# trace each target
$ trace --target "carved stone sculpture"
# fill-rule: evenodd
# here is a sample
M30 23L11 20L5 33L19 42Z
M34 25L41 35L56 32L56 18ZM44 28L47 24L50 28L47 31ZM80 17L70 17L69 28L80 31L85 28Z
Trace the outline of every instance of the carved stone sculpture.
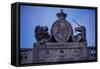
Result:
M44 39L47 40L49 39L48 27L46 26L36 26L35 31L35 37L37 41L40 41Z
M73 40L75 42L87 42L86 37L86 28L83 26L79 24L78 23L77 21L73 20L73 21L79 26L74 29L74 31L79 34L73 35L72 41Z
M58 42L65 42L70 41L68 40L72 37L73 33L72 27L70 23L66 20L65 19L67 15L64 13L63 14L63 10L62 9L60 13L57 13L58 20L56 20L53 24L51 29L51 33L50 36L56 40Z
M78 32L78 34L73 37L73 41L81 42L85 42L86 40L86 28L84 26L80 26L75 28L75 32Z
M66 20L67 15L63 12L63 11L62 9L60 13L57 13L58 20L56 20L53 24L51 28L50 34L49 35L48 28L47 26L36 26L35 31L35 37L37 41L38 42L34 43L34 50L33 54L34 58L33 58L34 60L33 61L37 63L44 62L49 62L64 61L76 61L83 60L87 59L87 49L86 45L87 47L86 34L86 29L85 27L80 25L75 21L79 26L77 27L73 30L72 25L70 23L68 20ZM73 32L74 31L78 34L74 35L74 32Z

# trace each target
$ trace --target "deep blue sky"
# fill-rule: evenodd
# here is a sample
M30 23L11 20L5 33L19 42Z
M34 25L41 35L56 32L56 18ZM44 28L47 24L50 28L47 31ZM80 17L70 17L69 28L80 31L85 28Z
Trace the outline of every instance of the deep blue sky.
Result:
M72 19L76 20L79 24L85 26L86 28L86 30L88 46L95 46L95 10L91 9L83 9L67 8L49 7L33 6L29 6L21 5L20 10L20 47L23 48L31 48L33 47L33 43L37 42L36 41L34 35L34 30L37 25L44 26L48 26L50 32L50 30L52 25L55 21L56 19L57 21L56 13L60 12L60 9L63 9L64 13L66 13L68 16L67 15L66 20L68 20L71 24L73 26L73 30L76 26L77 28L77 26L73 21Z

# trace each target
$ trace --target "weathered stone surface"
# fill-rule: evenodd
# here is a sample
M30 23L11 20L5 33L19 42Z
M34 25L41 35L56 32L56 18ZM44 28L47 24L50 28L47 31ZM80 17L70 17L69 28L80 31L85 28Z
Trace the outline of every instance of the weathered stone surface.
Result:
M87 46L86 33L86 29L85 27L80 25L79 27L76 27L74 31L78 32L78 34L74 35L72 27L70 23L65 19L67 15L68 14L65 14L61 9L61 12L59 13L57 13L58 20L56 20L53 24L51 28L51 30L50 34L49 34L47 26L37 26L35 30L35 35L37 42L33 44L34 48L33 46L33 51L28 52L29 55L26 56L28 57L26 62L25 60L21 62L24 64L25 63L35 63L50 62L68 61L73 61L86 60L88 59Z
M51 31L49 40L46 40L43 38L34 44L34 50L33 54L34 58L33 62L37 63L40 62L38 63L43 62L50 62L65 61L71 61L86 60L87 58L87 47L86 34L86 30L84 26L80 26L76 28L75 29L76 32L80 32L76 35L74 35L73 30L71 24L64 18L66 18L66 14L61 10L61 12L59 13L57 13L58 20L56 20L53 24L51 28Z
M72 26L71 25L68 21L64 20L63 21L57 20L52 26L51 33L52 37L53 35L55 39L57 42L64 42L68 41L73 34Z
M72 42L74 43L68 42L70 43L45 43L45 46L41 46L41 45L36 48L37 51L35 53L39 54L36 56L39 57L35 59L36 61L41 62L48 62L63 61L70 61L83 60L87 59L87 53L86 49L87 51L86 44L87 43L80 42L82 43L78 42Z

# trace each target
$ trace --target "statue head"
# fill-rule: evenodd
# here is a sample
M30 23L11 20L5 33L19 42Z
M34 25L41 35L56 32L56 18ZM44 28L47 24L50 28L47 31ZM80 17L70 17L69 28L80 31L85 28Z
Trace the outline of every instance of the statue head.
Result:
M75 28L75 32L85 32L86 30L87 29L83 26L80 26Z

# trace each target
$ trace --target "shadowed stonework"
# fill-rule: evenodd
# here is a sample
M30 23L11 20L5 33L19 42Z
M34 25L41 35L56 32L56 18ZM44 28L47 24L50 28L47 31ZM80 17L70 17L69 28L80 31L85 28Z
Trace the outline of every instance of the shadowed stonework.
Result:
M21 62L22 64L29 63L35 63L50 62L67 61L73 61L86 60L90 59L89 56L89 55L91 52L89 54L89 51L87 47L86 30L87 29L83 26L78 24L77 21L73 20L78 26L73 30L72 27L71 23L70 23L65 19L67 16L67 14L63 12L62 8L60 12L56 14L58 19L54 22L50 30L52 31L48 32L48 27L46 26L36 26L35 31L34 29L35 35L35 37L37 41L36 43L33 43L33 50L32 48L30 49L21 49ZM73 31L77 32L77 33L75 36ZM95 57L91 58L91 59L95 59L93 58ZM94 50L93 53L94 55Z

